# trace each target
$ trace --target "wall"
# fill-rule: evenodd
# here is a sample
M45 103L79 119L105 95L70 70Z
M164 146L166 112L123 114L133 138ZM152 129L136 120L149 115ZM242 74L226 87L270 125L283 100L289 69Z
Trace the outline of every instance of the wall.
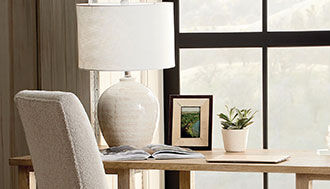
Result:
M76 4L75 0L41 0L38 5L39 9L38 10L38 59L40 88L46 90L53 90L70 91L76 94L82 102L88 114L90 115L90 78L89 71L86 71L78 69L77 33L76 13L75 4Z
M1 79L0 87L1 91L0 108L0 188L17 188L17 172L16 168L9 168L8 161L9 157L24 155L29 153L21 123L14 105L13 98L18 91L25 89L37 89L69 91L73 92L79 97L87 111L90 115L90 79L89 72L78 70L77 63L77 49L75 4L75 0L44 0L40 1L34 0L0 0L0 7L0 75Z
M0 67L1 65L0 74L0 92L1 96L0 101L0 188L9 188L10 184L10 169L8 164L6 160L10 155L9 141L10 135L10 131L8 126L4 127L10 122L10 109L7 107L10 107L8 99L9 99L10 92L9 71L11 58L10 51L9 35L10 31L9 26L9 0L0 1L0 42L1 40L0 47Z
M1 35L1 48L0 46L1 58L1 110L0 115L1 119L0 136L1 167L0 172L0 188L13 188L17 187L17 170L9 167L8 162L8 157L15 156L24 155L28 153L28 149L26 143L23 129L16 110L14 107L13 96L19 91L23 89L36 89L37 85L36 42L36 11L35 7L36 3L34 0L27 1L21 0L5 0L0 2L1 12Z

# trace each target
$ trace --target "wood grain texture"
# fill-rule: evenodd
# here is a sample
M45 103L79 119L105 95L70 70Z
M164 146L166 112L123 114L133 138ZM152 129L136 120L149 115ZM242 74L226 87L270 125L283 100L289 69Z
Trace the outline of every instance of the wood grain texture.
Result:
M3 116L1 112L2 112L2 94L0 97L0 155L1 153L0 160L0 167L2 168L0 173L0 184L1 182L0 187L3 188L4 186L4 178L2 174L3 174L3 168L5 165L3 164L5 164L3 160L4 157L3 156L4 151L3 147L2 134L2 116ZM5 166L8 167L8 165ZM1 88L1 84L0 86Z
M29 167L20 166L18 169L18 188L21 189L29 189L30 187L30 178L29 174L30 172Z
M10 76L11 54L11 26L10 22L11 18L11 0L1 0L0 3L0 50L0 88L1 100L0 115L1 119L0 126L0 188L10 188L10 167L7 162L7 159L11 157L10 154L10 108L10 104L9 100L10 96Z
M118 189L134 189L135 182L134 181L134 170L124 169L122 169L117 171L118 175Z
M14 104L13 99L14 95L18 92L25 89L37 89L37 47L36 8L36 0L16 0L11 2L13 3L13 11L13 27L12 31L13 33L13 42L12 46L13 50L12 63L12 76L13 92L10 100L11 100L13 108L14 118L13 136L12 146L14 147L12 155L16 156L29 154L28 146L27 145L23 128L17 111Z
M285 151L269 150L251 150L245 153L248 154L287 154L291 156L287 161L277 164L261 164L233 163L208 163L204 160L199 159L183 160L165 160L157 161L153 160L133 162L104 162L104 166L107 168L123 168L123 167L135 169L150 169L171 170L192 171L190 170L203 171L214 171L237 172L264 172L287 173L296 173L319 174L330 174L330 158L323 156L318 156L315 152L299 151L293 151L289 152ZM212 151L203 151L206 157L210 157L225 154L224 150L216 150Z
M312 189L312 179L311 181L308 177L308 175L300 174L296 174L296 189Z
M284 173L312 174L325 175L330 175L330 158L325 156L319 156L313 151L290 151L268 150L251 150L245 153L248 154L288 154L291 156L287 161L276 164L266 164L244 163L208 163L203 159L162 160L131 161L105 161L103 162L105 170L120 169L150 169L167 170L190 171L212 171L235 172L261 172ZM32 166L31 160L29 156L11 158L9 162L11 166L16 166L20 165L27 166ZM207 157L216 156L220 154L225 154L224 150L205 151L201 152Z
M296 189L312 189L312 181L315 180L330 180L330 175L314 174L296 174Z
M4 166L0 166L0 187L7 188L17 188L17 184L18 177L16 169L10 169L5 162L11 156L16 156L28 154L28 150L23 129L14 104L13 99L14 95L19 91L25 89L37 89L37 65L36 56L37 52L36 43L36 0L31 0L27 1L23 0L5 0L0 2L1 8L0 14L1 30L0 39L1 43L0 48L1 66L0 64L1 76L1 130L0 134L1 142L0 150L1 161Z
M182 189L190 189L191 187L191 175L190 171L180 171L179 174L179 188Z
M165 160L126 161L119 161L115 162L103 161L106 174L118 174L119 188L134 188L134 170L139 169L179 170L180 189L184 189L193 188L194 186L191 181L191 171L211 171L234 172L261 172L284 173L296 173L296 189L312 189L312 180L330 180L330 158L325 156L318 156L315 152L301 151L292 151L268 150L251 150L243 154L287 154L291 155L291 158L285 162L277 164L233 163L208 163L202 159ZM22 157L17 157L9 159L9 164L12 166L21 166L33 172L33 168L30 156L24 156ZM211 151L203 151L204 155L208 157L216 156L220 154L227 154L222 150L215 150Z
M59 0L55 1L51 0L43 0L39 2L39 13L38 17L39 35L39 46L38 51L40 70L40 78L41 89L48 90L54 90L69 91L75 93L81 101L85 109L89 116L91 115L90 108L90 76L89 71L80 70L78 67L77 33L76 13L75 0Z

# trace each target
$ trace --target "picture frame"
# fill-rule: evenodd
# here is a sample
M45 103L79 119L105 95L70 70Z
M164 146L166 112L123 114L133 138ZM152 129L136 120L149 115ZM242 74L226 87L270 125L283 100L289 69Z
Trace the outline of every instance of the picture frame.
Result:
M213 95L170 95L169 100L170 107L169 116L168 142L170 145L184 147L189 148L195 150L212 150L212 121L213 99Z

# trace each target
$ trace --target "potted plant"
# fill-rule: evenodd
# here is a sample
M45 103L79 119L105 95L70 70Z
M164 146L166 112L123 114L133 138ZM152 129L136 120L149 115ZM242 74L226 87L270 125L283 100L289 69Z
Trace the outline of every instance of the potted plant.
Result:
M235 107L229 109L228 106L225 106L228 112L228 116L222 113L218 114L218 115L221 120L223 141L225 150L228 152L243 152L246 150L248 138L249 128L247 127L253 123L253 119L256 112L252 113L252 109L239 109Z

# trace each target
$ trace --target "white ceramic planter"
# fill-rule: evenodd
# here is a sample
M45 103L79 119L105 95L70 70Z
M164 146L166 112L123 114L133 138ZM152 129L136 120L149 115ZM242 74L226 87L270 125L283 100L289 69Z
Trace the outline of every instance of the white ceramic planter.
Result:
M223 139L224 147L227 152L243 152L246 150L247 146L249 129L247 127L246 129L238 130L230 130L222 129L222 133Z

